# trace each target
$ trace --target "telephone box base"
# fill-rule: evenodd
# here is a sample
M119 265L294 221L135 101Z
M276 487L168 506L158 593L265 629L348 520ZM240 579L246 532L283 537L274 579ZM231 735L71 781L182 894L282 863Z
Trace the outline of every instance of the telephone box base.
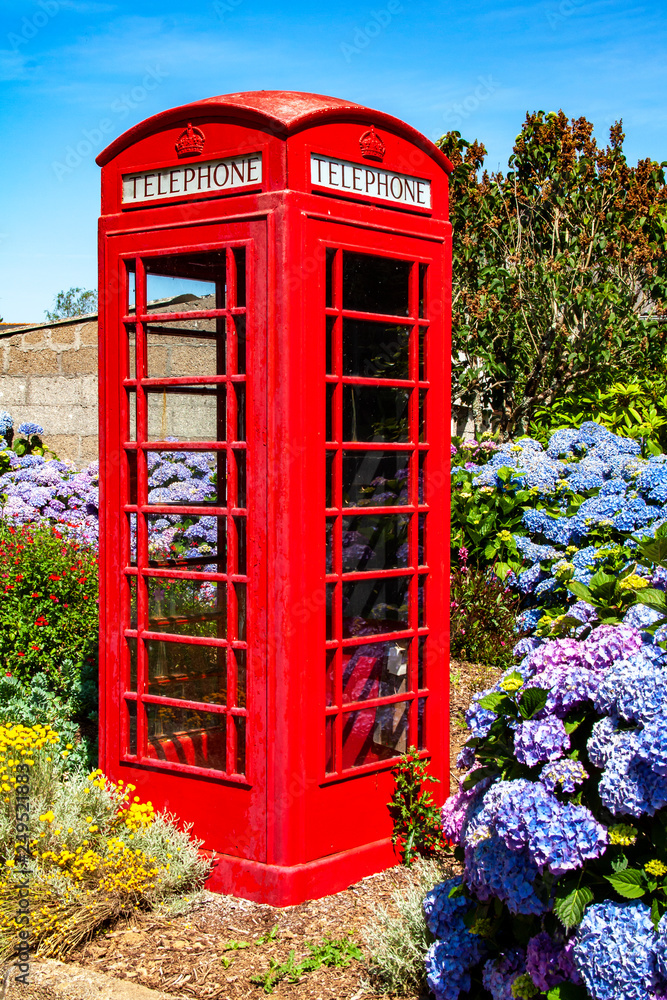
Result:
M209 891L237 896L278 907L296 905L310 899L316 899L339 892L367 876L397 865L398 859L389 838L380 841L303 864L288 867L262 863L226 855L217 855L212 858L213 868L205 886Z

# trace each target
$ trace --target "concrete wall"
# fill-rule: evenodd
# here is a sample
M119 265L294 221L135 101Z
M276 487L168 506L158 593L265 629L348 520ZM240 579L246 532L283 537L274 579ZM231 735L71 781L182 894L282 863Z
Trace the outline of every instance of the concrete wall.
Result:
M97 319L77 319L0 337L0 409L9 411L13 417L15 429L23 420L41 424L45 430L45 443L63 459L71 460L78 466L83 466L98 457L97 366Z
M82 467L98 457L97 336L97 317L88 317L37 327L30 327L0 336L0 409L11 412L16 426L24 421L36 422L45 428L45 443L62 458ZM215 426L217 407L215 398L182 397L155 392L149 401L149 435L156 438L171 434L182 439L205 440ZM213 374L216 370L215 343L207 337L181 339L176 336L148 335L149 374L156 377ZM475 435L475 426L472 411L465 407L453 405L452 434ZM177 326L212 332L215 320L180 321ZM200 304L194 302L179 305L185 311ZM486 427L488 415L484 413L481 426Z

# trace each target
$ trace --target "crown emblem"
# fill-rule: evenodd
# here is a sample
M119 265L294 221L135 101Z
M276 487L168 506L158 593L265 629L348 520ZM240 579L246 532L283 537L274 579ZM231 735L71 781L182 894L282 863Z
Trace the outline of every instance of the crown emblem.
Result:
M175 148L179 157L199 155L203 150L205 142L205 137L201 130L188 123L187 127L178 138L175 144Z
M381 138L375 131L373 126L371 125L370 129L362 134L359 141L361 152L364 158L370 159L378 161L382 161L386 151L386 148Z

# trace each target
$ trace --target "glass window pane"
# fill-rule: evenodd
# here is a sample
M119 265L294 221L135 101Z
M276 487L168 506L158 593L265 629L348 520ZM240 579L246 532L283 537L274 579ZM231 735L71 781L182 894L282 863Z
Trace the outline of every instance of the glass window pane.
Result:
M125 668L125 673L127 688L128 691L137 692L137 639L129 636L125 641L125 655L126 659Z
M335 437L335 427L334 408L336 396L337 385L333 383L326 383L326 441L334 441Z
M427 438L426 433L427 410L428 402L427 403L428 395L426 390L420 390L419 395L419 442L425 442Z
M148 630L153 631L205 637L225 638L226 622L226 583L211 581L198 581L187 579L161 578L147 577L146 581L148 600Z
M126 459L127 491L127 503L137 505L137 452L133 450L129 450L125 452Z
M428 650L427 646L428 636L421 636L418 641L418 685L419 689L426 688L428 683L427 676L427 672Z
M136 337L135 326L127 326L126 331L127 342L126 361L126 376L133 379L136 378Z
M421 575L418 579L418 627L425 627L426 623L426 603L427 575Z
M336 596L335 593L336 584L326 584L326 639L332 639L336 637L334 633L335 627L334 617L335 613Z
M389 705L349 712L343 716L343 770L391 758L405 753L407 749L407 738L408 706L403 702Z
M419 267L419 318L424 318L426 315L426 310L427 280L428 265L420 262Z
M240 441L246 441L246 388L245 383L234 383L233 385L236 398L237 421L236 436L233 440ZM230 427L230 440L233 438L232 431Z
M242 708L246 706L247 696L246 650L242 649L235 649L233 653L236 661L237 678L236 683L236 705Z
M378 578L366 579L343 584L343 633L344 637L385 633L406 630L409 626L408 598L410 577Z
M333 502L334 491L333 486L333 476L335 452L330 451L326 453L326 505L329 509L334 505Z
M420 514L418 521L418 565L424 565L427 563L425 543L426 541L426 528L427 514Z
M419 372L418 377L420 381L425 381L427 377L426 366L426 347L427 331L424 327L419 330Z
M377 570L395 569L408 566L408 532L410 517L401 515L366 515L343 518L342 535L342 550L343 572L355 572Z
M182 312L184 308L201 310L224 307L226 272L226 252L222 250L197 253L148 257L144 259L146 274L146 299L155 312L158 306L161 312Z
M333 550L334 544L334 535L336 519L334 518L326 518L326 573L334 573L334 554Z
M146 389L148 425L147 441L162 441L171 439L187 441L225 441L226 412L225 401L226 397L224 384L189 386L167 386Z
M236 594L237 612L237 628L235 638L240 641L246 641L247 605L247 585L244 583L236 583L234 586ZM230 639L232 638L230 628Z
M409 440L408 411L409 391L381 386L361 386L343 385L343 441L404 442Z
M336 374L334 348L334 337L336 317L332 316L326 316L326 374Z
M407 692L409 642L404 640L399 642L386 642L343 648L343 703L367 700L372 698L387 697Z
M326 307L333 307L334 303L333 279L334 263L336 252L336 248L326 248Z
M329 774L334 773L336 769L335 764L335 730L336 716L326 717L325 724L325 773Z
M237 560L236 573L239 575L245 575L247 571L246 534L246 517L234 517L234 522L236 529L237 551Z
M148 745L148 756L160 760L225 771L226 767L226 717L222 714L196 711L161 705L145 705Z
M236 462L237 482L237 493L235 506L239 508L245 508L247 500L246 481L246 450L236 449L234 452Z
M426 722L426 711L428 699L426 698L420 698L418 701L418 732L417 747L420 751L426 749L426 733L427 729Z
M246 247L237 247L232 250L236 267L236 278L237 288L235 305L238 307L246 307Z
M136 398L136 389L126 389L126 415L124 431L125 440L133 442L137 440Z
M137 513L131 513L127 515L128 519L127 526L127 540L129 543L129 551L126 555L126 560L129 555L129 564L135 566L137 561Z
M345 451L343 455L343 505L347 507L352 506L402 506L408 504L408 476L409 452L363 451Z
M337 653L336 649L328 649L326 653L325 695L327 707L335 704L335 665Z
M225 317L204 319L163 320L159 324L151 323L147 326L146 353L147 378L159 378L221 375L225 373Z
M227 684L226 671L226 648L153 640L147 640L148 673L147 694L185 700L225 705Z
M400 316L409 314L409 278L411 267L411 262L346 251L343 255L343 309Z
M204 506L209 505L224 506L226 500L225 465L226 455L224 451L213 452L180 450L176 451L159 451L147 452L148 476L148 503L155 505Z
M246 335L246 316L243 314L234 316L234 320L236 331L236 367L235 365L236 374L246 374L246 356L247 352Z
M236 730L236 755L235 764L233 768L233 773L244 775L246 770L246 718L242 716L233 716L232 720Z
M344 318L343 323L343 375L370 378L409 379L409 355L410 327Z
M136 282L135 261L126 262L127 276L127 312L129 313L134 311L136 303Z
M130 755L137 755L137 703L133 701L125 701L126 716L125 723L127 730L127 753Z
M148 538L149 565L155 567L186 567L193 570L198 567L207 568L213 572L226 573L226 517L168 514L146 515Z
M125 584L125 606L126 608L125 619L127 623L126 627L133 629L137 628L137 576L127 576L124 578Z

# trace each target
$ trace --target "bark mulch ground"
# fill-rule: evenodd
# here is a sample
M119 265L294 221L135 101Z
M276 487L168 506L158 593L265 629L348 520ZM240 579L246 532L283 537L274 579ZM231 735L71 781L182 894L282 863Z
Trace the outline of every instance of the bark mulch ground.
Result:
M78 950L71 958L75 965L145 987L175 998L195 997L203 1000L256 1000L267 995L262 986L252 982L253 977L267 975L272 965L286 963L292 952L297 962L309 956L308 944L319 945L326 939L350 938L364 949L364 931L373 923L380 908L392 911L392 895L405 889L415 876L410 869L398 866L363 880L332 896L281 909L232 897L201 892L178 917L157 911L139 916L130 924L102 934ZM354 961L347 967L322 967L293 982L283 978L271 991L276 1000L372 1000L377 996L368 984L364 962ZM481 665L451 661L451 791L457 788L456 757L466 738L464 714L474 692L493 683L500 671ZM63 995L39 986L27 990L13 985L7 993L7 1000L48 1000ZM79 1000L72 989L72 1000Z

